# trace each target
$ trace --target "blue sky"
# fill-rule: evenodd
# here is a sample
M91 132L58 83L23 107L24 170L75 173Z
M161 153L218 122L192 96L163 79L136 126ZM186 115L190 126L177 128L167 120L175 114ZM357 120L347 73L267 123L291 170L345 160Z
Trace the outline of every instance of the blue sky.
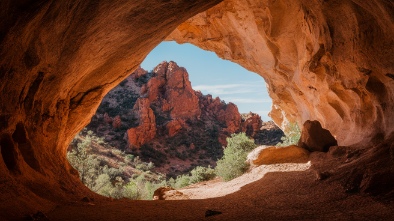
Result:
M240 113L246 113L251 111L260 115L265 122L271 119L267 115L270 110L272 102L268 95L264 79L260 76L243 68L239 65L229 61L219 58L215 53L203 50L191 44L178 44L174 42L163 42L153 49L141 65L143 69L150 71L162 61L175 61L180 66L186 68L189 74L189 78L194 90L199 90L204 94L210 94L214 97L218 97L222 100L233 103L237 105Z

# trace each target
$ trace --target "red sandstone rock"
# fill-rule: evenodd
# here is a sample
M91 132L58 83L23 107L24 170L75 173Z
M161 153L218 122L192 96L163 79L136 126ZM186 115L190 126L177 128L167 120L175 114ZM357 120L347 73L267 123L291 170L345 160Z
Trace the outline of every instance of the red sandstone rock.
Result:
M224 113L224 116L220 116L218 117L224 119L225 125L227 126L226 131L230 134L232 134L240 131L241 120L241 116L236 105L230 102L230 103L226 105Z
M171 110L171 105L166 101L168 100L163 100L162 102L162 106L161 110L164 112L167 112Z
M156 101L158 99L163 96L160 91L161 91L162 87L166 84L166 79L160 76L156 76L156 77L151 78L146 85L145 90L148 96L150 102Z
M148 72L140 67L139 67L135 70L134 71L132 77L132 78L137 79L147 74Z
M151 78L148 82L146 87L144 87L144 91L149 99L150 103L156 101L161 102L163 111L170 111L171 118L176 119L180 118L185 119L198 118L200 115L199 101L191 86L186 69L180 67L174 62L163 62L154 68L154 72L156 76Z
M184 127L185 123L183 120L177 119L179 120L173 120L169 122L166 124L166 128L168 132L168 134L171 138L172 137L178 133L180 129L181 130Z
M223 146L227 146L226 138L232 134L241 131L241 117L235 104L231 103L227 104L218 98L212 99L211 95L204 96L199 92L195 92L191 86L186 69L178 66L175 62L162 62L154 68L154 74L147 82L141 86L141 93L145 98L144 105L149 106L153 105L161 119L167 119L167 112L170 118L170 122L162 121L158 124L166 123L165 129L170 137L174 136L183 128L187 128L186 119L193 123L200 118L203 113L207 124L219 124L225 127L219 129L219 141ZM153 137L150 135L138 135L142 132L136 132L137 134L132 135L138 128L128 130L129 143L135 146L138 146L149 141L146 137ZM163 126L151 124L149 128ZM139 70L137 74L145 72L143 70ZM145 124L143 132L148 127ZM140 120L139 130L142 127Z
M261 117L257 114L251 112L248 114L247 115L242 123L242 131L246 133L247 136L254 137L260 130L262 126L262 122Z
M142 85L140 90L140 94L143 95L147 93L148 88L146 84Z
M226 138L234 133L241 132L241 116L236 105L231 102L227 104L223 102L217 96L214 100L210 94L204 96L200 91L197 91L196 94L199 98L200 102L200 107L202 111L202 114L210 118L220 122L221 124L226 126L220 131L219 142L224 146L228 145L227 144Z
M299 146L306 149L310 151L316 151L327 152L331 146L336 146L338 145L336 140L331 134L329 130L323 129L319 121L309 121L309 120L304 123L302 130L300 139L298 143L298 147Z
M171 112L171 117L174 119L181 118L188 119L195 118L199 118L201 112L199 106L199 101L192 88L189 80L187 71L183 68L178 67L178 65L174 62L169 62L168 65L166 75L167 82L166 87L166 93L165 97L167 101L170 106Z
M131 147L139 147L149 141L153 139L156 135L156 127L155 116L153 111L150 107L149 99L145 98L139 98L133 109L136 111L139 117L139 125L135 128L131 128L127 130L128 142Z
M276 164L285 163L304 163L308 162L309 158L309 152L304 149L294 145L284 147L268 146L262 146L258 147L248 154L247 161L254 167L262 165Z
M229 134L226 134L225 131L221 131L221 133L219 133L219 135L218 139L219 143L223 146L221 147L226 147L227 145L227 140L226 140L229 136Z

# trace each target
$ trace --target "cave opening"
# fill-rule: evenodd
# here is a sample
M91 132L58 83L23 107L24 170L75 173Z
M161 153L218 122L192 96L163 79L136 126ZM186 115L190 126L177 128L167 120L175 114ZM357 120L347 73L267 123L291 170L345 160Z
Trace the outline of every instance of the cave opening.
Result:
M75 1L79 4L62 1L14 1L6 0L1 2L0 21L0 101L1 203L0 217L6 220L19 219L28 213L28 219L39 219L46 215L54 220L65 219L71 220L110 219L116 213L118 219L135 218L156 219L163 217L182 220L191 220L214 214L222 220L258 219L262 218L275 220L338 218L347 219L391 220L393 213L394 160L393 75L393 3L384 0L364 1L349 0L339 1L264 1L221 0L171 1ZM65 159L68 143L90 120L104 95L127 76L130 70L136 69L148 52L165 39L191 43L206 50L214 51L222 58L233 61L263 76L267 81L269 93L273 99L272 119L283 128L287 122L303 123L307 120L317 120L338 138L338 146L330 147L328 152L311 153L314 163L309 171L289 173L276 173L243 188L237 193L218 199L176 202L142 202L106 201L83 186L76 172Z
M216 174L215 168L219 159L223 158L223 151L229 139L242 132L252 140L253 146L266 145L275 145L282 142L283 133L268 116L272 103L267 91L266 84L263 78L255 73L248 71L237 64L219 58L212 52L208 52L190 44L179 44L175 42L162 42L145 58L140 67L107 94L103 99L91 121L73 140L68 149L67 157L72 166L78 170L81 181L90 189L97 193L111 198L152 199L153 191L161 187L182 188L188 185L214 179L224 179Z

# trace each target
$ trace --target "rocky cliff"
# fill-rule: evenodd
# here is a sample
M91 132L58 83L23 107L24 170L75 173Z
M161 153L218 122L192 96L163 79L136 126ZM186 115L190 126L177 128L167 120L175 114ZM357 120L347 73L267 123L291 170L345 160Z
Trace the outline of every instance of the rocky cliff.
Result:
M172 62L162 62L149 72L139 68L105 96L91 122L87 127L106 140L109 144L125 151L138 155L144 160L154 162L159 171L174 176L187 172L198 165L209 166L214 166L216 160L222 156L222 147L227 145L226 140L232 133L245 132L259 144L273 145L279 142L283 132L278 127L268 122L263 125L271 124L272 128L262 127L263 123L259 115L252 113L240 115L236 105L232 103L226 103L217 97L213 99L211 95L203 95L200 91L193 91L186 69Z

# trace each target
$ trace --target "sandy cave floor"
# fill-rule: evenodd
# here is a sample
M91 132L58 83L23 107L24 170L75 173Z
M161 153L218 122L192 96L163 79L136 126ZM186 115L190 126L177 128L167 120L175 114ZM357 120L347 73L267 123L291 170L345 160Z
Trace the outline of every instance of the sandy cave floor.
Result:
M90 203L77 202L58 206L46 214L49 220L392 220L394 213L394 203L382 202L371 197L359 194L350 194L345 192L342 186L334 181L318 180L310 162L303 164L283 164L258 167L246 174L227 183L216 180L196 184L179 190L192 200L144 201L120 200L95 201ZM221 211L219 215L204 217L207 210Z

